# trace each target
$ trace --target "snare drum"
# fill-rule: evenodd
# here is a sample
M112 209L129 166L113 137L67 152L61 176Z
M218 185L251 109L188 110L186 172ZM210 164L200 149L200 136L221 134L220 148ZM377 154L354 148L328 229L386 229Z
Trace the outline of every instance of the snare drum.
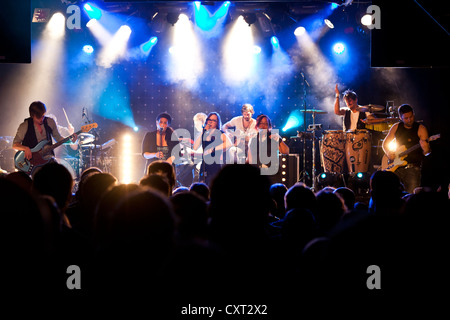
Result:
M368 172L371 155L371 133L367 130L358 130L354 131L346 131L346 140L345 149L348 171L351 173L364 172Z
M320 150L321 160L324 172L337 173L343 173L343 169L345 156L345 141L344 132L341 130L329 130L324 132L322 140L320 143Z

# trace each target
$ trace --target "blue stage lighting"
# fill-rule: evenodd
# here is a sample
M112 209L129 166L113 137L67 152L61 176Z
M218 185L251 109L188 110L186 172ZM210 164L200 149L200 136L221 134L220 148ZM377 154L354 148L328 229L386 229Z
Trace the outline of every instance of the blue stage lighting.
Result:
M94 52L94 48L90 45L87 45L83 46L83 51L87 54L92 54Z
M298 110L297 110L290 114L290 115L286 123L282 129L283 132L285 132L289 130L290 129L298 127L302 125L303 123L303 117Z
M132 129L136 132L138 132L139 128L136 126Z
M144 53L148 53L154 47L158 41L158 38L155 36L153 36L146 42L141 45L141 48Z
M332 10L336 9L339 5L336 3L331 3L331 8Z
M362 179L364 176L365 175L361 172L359 172L356 174L357 178Z
M279 48L279 41L277 37L276 36L272 36L271 39L271 43L274 49L275 48Z
M214 14L211 14L206 7L202 5L199 1L194 1L194 9L195 23L201 30L205 31L209 31L213 29L217 24L218 20L225 20L221 18L223 18L227 15L230 4L229 1L224 2Z
M102 12L100 9L89 3L86 3L83 7L87 14L90 19L93 19L100 20L101 16L102 16Z
M339 42L340 43L336 43L333 47L333 51L337 54L342 54L345 50L345 46L344 44Z

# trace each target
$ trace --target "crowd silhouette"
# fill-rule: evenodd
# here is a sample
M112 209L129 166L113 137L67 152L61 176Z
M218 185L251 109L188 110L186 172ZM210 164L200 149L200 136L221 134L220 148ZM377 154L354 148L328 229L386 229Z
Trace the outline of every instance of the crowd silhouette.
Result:
M48 303L57 299L72 303L84 303L109 306L132 301L135 309L150 306L169 318L180 316L180 307L189 305L254 304L267 304L272 315L302 314L308 307L317 314L330 310L331 304L339 301L341 310L353 310L362 303L395 303L405 298L412 299L437 293L436 288L445 288L443 281L447 270L449 197L447 185L435 190L418 189L416 194L406 194L398 177L392 172L377 171L371 176L370 203L356 202L352 189L328 187L316 192L300 181L289 188L280 183L274 184L255 167L247 164L232 164L224 166L214 178L210 188L201 182L175 190L175 173L172 166L162 161L152 162L139 183L122 184L111 174L91 167L83 172L76 193L72 194L73 180L66 168L58 163L45 164L32 178L19 172L4 174L0 177L0 194L3 206L1 229L3 290L7 290L9 298L30 296L35 301L39 298ZM67 268L71 265L79 266L82 275L81 290L72 290L67 287ZM368 267L376 265L381 271L381 289L368 289Z

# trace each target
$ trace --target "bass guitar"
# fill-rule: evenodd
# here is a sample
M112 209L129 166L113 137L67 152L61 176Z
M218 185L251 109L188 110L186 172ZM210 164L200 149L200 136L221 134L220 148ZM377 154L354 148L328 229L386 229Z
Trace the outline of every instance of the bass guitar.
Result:
M389 160L389 158L385 155L383 156L381 166L381 170L386 171L390 171L394 172L396 171L398 167L405 166L408 164L407 161L404 160L407 155L420 147L420 144L416 144L408 149L403 145L398 148L395 152L395 157L393 160ZM440 134L430 136L429 141L433 141L438 139L440 138Z
M52 152L53 150L69 140L72 139L75 134L86 133L92 129L98 127L97 123L93 123L82 126L80 130L73 134L52 145L50 141L44 140L38 143L35 147L31 149L32 155L31 159L26 159L25 155L25 151L19 151L15 153L14 160L16 169L24 172L30 175L33 173L36 168L44 165L50 161L53 157Z

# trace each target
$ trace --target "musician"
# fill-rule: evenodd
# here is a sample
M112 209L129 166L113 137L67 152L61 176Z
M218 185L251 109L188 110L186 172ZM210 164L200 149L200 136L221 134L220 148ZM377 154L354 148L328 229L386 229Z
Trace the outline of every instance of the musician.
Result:
M421 174L421 166L424 155L428 155L431 151L428 140L429 136L426 127L416 122L413 108L407 104L403 104L398 109L399 116L401 121L393 125L383 142L382 147L389 160L392 161L396 158L396 152L390 150L390 143L395 139L398 146L404 146L408 149L419 143L421 148L409 153L404 159L408 163L404 166L398 167L395 172L403 182L405 189L408 193L413 193L415 188L420 186Z
M362 107L358 105L357 100L357 96L355 92L350 90L346 90L343 95L343 98L348 108L348 109L340 109L340 99L339 101L340 93L336 83L335 92L336 96L334 108L335 115L343 116L343 129L344 131L361 129L365 129L365 125L368 119L373 119L375 118L372 113L365 111L364 112Z
M208 114L202 134L196 139L193 148L196 151L201 145L203 149L203 162L202 162L200 175L201 177L200 181L210 185L214 177L220 170L222 166L226 161L225 156L226 150L231 146L231 142L225 133L220 129L222 126L220 116L217 112L212 112Z
M30 104L29 109L30 117L24 120L19 126L13 141L13 148L19 151L24 151L26 159L30 160L32 157L32 153L31 149L35 147L40 141L47 140L51 145L52 137L57 141L60 141L64 139L61 135L54 120L51 118L45 116L46 111L46 107L44 103L40 101L35 101ZM74 143L77 139L77 135L75 134L72 139Z
M222 128L232 140L236 148L235 152L238 160L244 161L248 153L248 144L251 138L257 133L256 126L256 120L252 118L254 111L254 107L250 104L247 103L242 106L241 111L242 115L232 118L231 120L224 124Z
M259 168L268 168L269 163L263 163L260 158L262 155L260 150L261 148L261 144L264 143L267 145L267 157L271 159L275 157L278 159L278 151L282 154L289 154L289 148L277 133L272 133L272 126L271 119L266 115L262 114L257 117L256 122L256 128L258 131L257 135L250 140L249 147L248 163L252 164L256 164ZM278 145L278 150L274 153L271 151L275 141L275 146ZM278 171L278 168L275 169Z
M79 141L78 139L74 142L70 141L65 143L59 148L55 149L55 154L57 158L79 158ZM66 127L59 125L56 116L52 114L48 114L47 117L52 118L55 122L58 130L64 138L74 133L74 128L72 124L68 121L68 127Z
M142 153L143 157L147 160L146 169L151 162L158 160L164 160L173 165L173 161L176 157L172 155L172 151L175 146L179 143L177 138L172 141L172 137L174 130L170 126L172 120L171 116L167 113L160 113L156 118L156 124L157 130L151 132L147 132L143 140L142 145Z

